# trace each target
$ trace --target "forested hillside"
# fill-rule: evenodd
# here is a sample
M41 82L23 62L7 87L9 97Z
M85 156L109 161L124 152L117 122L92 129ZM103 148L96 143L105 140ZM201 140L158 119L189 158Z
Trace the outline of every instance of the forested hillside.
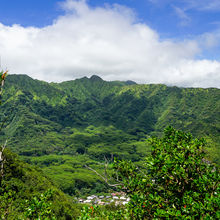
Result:
M110 160L114 157L121 159L131 160L141 165L143 159L150 151L147 139L154 135L161 135L163 129L169 125L184 131L190 131L195 137L205 137L210 147L206 149L209 153L209 159L220 164L220 90L213 88L206 89L169 87L164 85L139 85L131 81L123 82L116 81L112 82L107 82L96 76L60 83L48 83L33 79L25 75L9 75L4 90L4 94L1 109L1 121L5 121L0 137L2 141L8 138L8 148L20 155L22 159L29 163L40 166L46 174L50 176L61 188L65 192L69 194L90 193L102 192L107 190L107 186L95 175L83 166L88 165L99 171L103 169L103 164L106 158Z
M46 219L43 217L51 217L55 216L59 219L66 219L71 216L76 218L80 212L80 207L73 203L73 199L67 196L54 185L42 172L39 168L31 166L19 160L17 156L6 149L4 152L5 161L4 164L4 176L0 175L0 219L36 219L41 216L42 219Z

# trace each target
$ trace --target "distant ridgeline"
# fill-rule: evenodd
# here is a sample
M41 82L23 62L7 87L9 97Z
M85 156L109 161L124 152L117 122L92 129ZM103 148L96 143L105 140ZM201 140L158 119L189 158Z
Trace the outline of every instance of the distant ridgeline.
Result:
M97 170L102 169L104 158L110 159L114 157L126 159L141 163L150 150L147 139L151 135L160 135L164 128L170 125L178 129L191 132L195 137L206 137L210 159L216 163L220 163L220 90L215 88L204 89L198 88L187 88L169 87L165 85L140 85L130 81L123 82L119 81L107 82L96 76L58 83L49 83L33 79L25 75L9 75L5 87L2 106L0 112L2 121L6 121L0 137L2 141L8 138L8 148L17 153L27 162L40 166L54 181L58 183L63 191L72 194L105 191L107 187L102 184L101 180L90 171L84 168L85 163Z

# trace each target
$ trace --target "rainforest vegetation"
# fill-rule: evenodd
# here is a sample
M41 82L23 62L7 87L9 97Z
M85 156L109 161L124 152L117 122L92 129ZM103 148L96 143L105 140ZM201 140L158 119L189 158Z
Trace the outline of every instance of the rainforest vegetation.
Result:
M191 159L195 152L201 155L194 147L202 146L202 157L195 158L194 162L190 160L188 164L182 161L179 165L201 164L201 159L204 158L219 167L220 160L220 90L215 88L202 89L198 88L181 88L162 85L139 85L131 81L123 82L119 81L107 82L96 76L59 83L48 83L33 79L25 75L9 75L5 84L0 111L0 116L3 126L0 132L0 140L3 144L7 138L7 148L4 153L8 159L5 167L6 171L5 176L1 183L1 201L8 201L0 206L1 216L8 215L10 219L20 213L30 219L39 213L51 219L56 217L69 219L79 216L80 206L72 202L72 197L107 192L112 189L97 175L86 167L90 167L98 172L103 174L106 161L110 162L110 173L118 172L132 199L127 212L119 210L119 216L131 216L138 219L153 217L152 213L157 213L156 217L160 216L171 217L178 215L189 216L189 213L204 213L200 216L211 216L216 210L216 197L209 197L210 204L214 208L208 212L201 210L181 210L188 204L185 203L186 197L196 204L201 199L201 205L205 195L197 195L188 198L188 194L183 194L180 199L169 203L166 202L164 191L169 191L172 196L176 194L169 188L176 181L163 179L164 173L173 172L180 167L171 167L167 164L161 163L164 157L164 152L174 152L177 145L183 141L183 145L175 160L182 160L187 146L192 146ZM164 129L169 125L175 128L171 136L165 134L165 138L173 143L167 150L163 149L163 139L151 142L153 136L162 137ZM152 158L153 163L156 170L152 170L152 176L145 180L135 169L138 167L146 172L146 158ZM218 177L206 172L211 169L205 162L201 170L201 176L216 181ZM149 183L149 178L155 178L156 173L160 173L157 186L151 184L145 192L145 184ZM160 199L162 208L149 210L149 206L157 204ZM195 141L189 134L183 132L191 132L195 138L205 138L206 144L201 141ZM127 171L123 171L122 166L132 170L133 179L129 179ZM141 201L142 208L138 211L133 205ZM93 217L86 215L92 211L87 209L84 213L84 219ZM30 207L39 207L35 204L45 208L31 211ZM147 205L144 195L152 197ZM167 188L163 188L164 181L170 181ZM113 215L111 211L104 210L104 214ZM103 212L99 210L96 214L101 218ZM138 191L138 184L143 187ZM185 131L179 133L175 129ZM161 154L153 154L155 150ZM111 163L115 160L123 162ZM159 197L153 194L153 192L157 192ZM186 175L182 170L180 175ZM156 163L161 164L157 168ZM112 219L118 219L116 215ZM19 159L15 154L19 154ZM189 185L191 180L189 176Z

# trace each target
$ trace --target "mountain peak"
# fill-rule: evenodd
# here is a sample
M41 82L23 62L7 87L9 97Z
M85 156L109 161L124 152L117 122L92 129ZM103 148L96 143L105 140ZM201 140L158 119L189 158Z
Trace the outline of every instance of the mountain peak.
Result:
M92 75L90 78L90 80L95 81L102 81L104 80L100 77L96 75Z
M125 85L136 85L137 83L131 80L127 80L125 83L127 84Z

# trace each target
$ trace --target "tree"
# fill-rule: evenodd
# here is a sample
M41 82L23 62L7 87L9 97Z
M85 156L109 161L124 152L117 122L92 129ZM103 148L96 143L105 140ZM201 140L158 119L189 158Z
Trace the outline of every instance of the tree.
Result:
M0 152L0 181L3 176L4 174L4 161L5 159L3 155L3 152L6 146L7 142L7 140L4 145L1 147ZM7 75L8 71L7 70L5 71L0 71L0 103L1 105L1 101L3 89L5 81L5 79ZM3 122L0 127L0 132L4 124L4 122Z
M124 161L116 161L114 165L118 177L124 184L123 188L130 197L131 200L128 206L128 211L132 219L156 219L160 218L191 219L220 219L219 204L220 199L219 194L219 176L218 167L211 164L211 162L205 159L205 154L204 147L206 142L202 139L193 139L192 134L178 131L169 126L165 131L163 138L153 138L150 140L152 147L151 156L146 161L144 169L138 169L133 163Z

